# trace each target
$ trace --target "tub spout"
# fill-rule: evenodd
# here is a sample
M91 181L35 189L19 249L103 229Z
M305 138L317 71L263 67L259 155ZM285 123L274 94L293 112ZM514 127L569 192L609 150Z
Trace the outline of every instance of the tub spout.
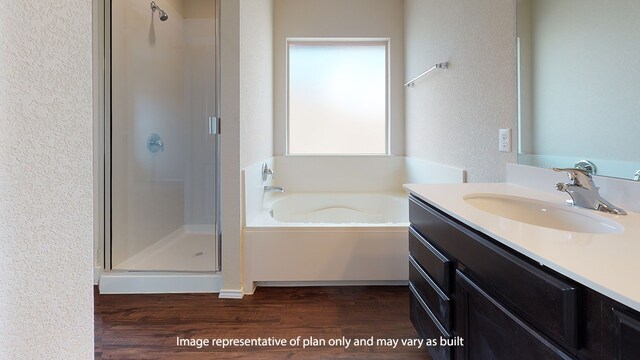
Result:
M277 192L282 193L285 191L283 187L275 186L264 186L263 189L266 192Z

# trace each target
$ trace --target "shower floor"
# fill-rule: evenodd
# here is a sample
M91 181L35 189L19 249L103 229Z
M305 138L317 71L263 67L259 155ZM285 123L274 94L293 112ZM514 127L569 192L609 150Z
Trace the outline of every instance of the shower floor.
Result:
M182 227L178 230L136 254L122 263L114 266L113 270L143 271L187 271L208 272L215 271L216 265L216 248L213 228L209 226L187 226Z

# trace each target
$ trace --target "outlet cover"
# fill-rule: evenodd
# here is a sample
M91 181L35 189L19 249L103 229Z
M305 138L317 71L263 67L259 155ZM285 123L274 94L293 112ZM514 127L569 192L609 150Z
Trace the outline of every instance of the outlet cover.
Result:
M511 129L499 129L499 151L504 152L511 152Z

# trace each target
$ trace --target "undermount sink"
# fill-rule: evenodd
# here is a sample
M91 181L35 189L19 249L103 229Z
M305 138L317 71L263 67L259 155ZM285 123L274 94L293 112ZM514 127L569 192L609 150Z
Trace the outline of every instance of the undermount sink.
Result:
M464 195L464 200L471 205L481 210L498 216L525 223L538 226L573 232L600 234L621 233L625 228L616 222L598 215L576 210L568 205L562 204L557 204L521 197L506 195L484 193Z

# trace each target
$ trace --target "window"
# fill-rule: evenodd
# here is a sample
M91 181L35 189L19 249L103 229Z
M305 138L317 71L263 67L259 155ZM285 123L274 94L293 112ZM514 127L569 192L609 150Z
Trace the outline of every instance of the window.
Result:
M288 40L288 154L388 154L388 40L363 41L359 40Z

